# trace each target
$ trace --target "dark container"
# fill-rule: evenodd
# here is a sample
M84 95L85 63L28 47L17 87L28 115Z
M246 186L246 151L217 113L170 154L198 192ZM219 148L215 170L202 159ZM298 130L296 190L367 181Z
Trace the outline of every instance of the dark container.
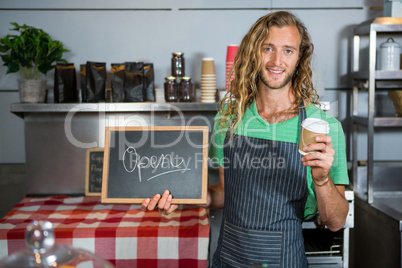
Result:
M193 102L195 98L195 94L191 77L182 77L180 82L179 89L179 100L182 102Z
M144 62L125 62L125 67L124 90L124 102L144 102Z
M165 101L168 102L177 102L178 100L178 85L176 81L176 77L172 76L168 76L170 77L165 77L164 89Z
M155 100L155 89L154 72L154 68L153 63L144 63L144 91L145 101L149 101L154 102Z
M70 103L77 102L78 98L77 97L77 86L76 71L74 63L57 63L55 68L54 83L54 103Z
M125 69L125 64L123 63L112 63L111 66L111 78L112 102L123 102L124 100L124 89Z
M182 52L174 52L173 54L172 52L171 69L171 74L172 76L181 77L185 76L185 64L184 53Z
M104 62L95 62L87 61L86 68L86 86L82 101L85 102L106 102L106 84L107 80L106 63Z

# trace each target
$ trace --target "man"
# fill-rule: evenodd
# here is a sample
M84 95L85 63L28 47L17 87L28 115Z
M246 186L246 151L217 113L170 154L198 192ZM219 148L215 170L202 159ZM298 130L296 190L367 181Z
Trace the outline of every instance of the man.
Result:
M339 122L316 107L317 96L312 84L310 62L314 50L305 26L291 13L281 11L266 15L257 21L242 40L235 59L234 77L230 90L222 104L216 122L210 145L210 158L219 165L220 182L209 187L208 196L208 208L223 208L223 219L217 248L212 261L212 267L248 267L254 264L268 264L268 267L307 267L302 230L302 220L313 217L317 209L321 220L331 231L336 231L343 227L348 213L348 203L344 196L344 185L348 183L346 164L344 135ZM298 150L301 122L307 117L321 118L330 124L330 134L316 137L316 143L307 146L302 150L312 152L302 157ZM158 194L153 198L144 200L142 206L144 210L158 208L161 213L168 214L178 207L171 204L172 196L166 191L161 198Z

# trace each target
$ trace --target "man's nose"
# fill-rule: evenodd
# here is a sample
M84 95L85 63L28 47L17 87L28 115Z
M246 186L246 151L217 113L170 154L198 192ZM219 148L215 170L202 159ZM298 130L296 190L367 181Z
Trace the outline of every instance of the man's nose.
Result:
M272 53L271 57L271 61L277 66L281 65L281 60L282 62L281 55L281 54L277 52L273 53Z

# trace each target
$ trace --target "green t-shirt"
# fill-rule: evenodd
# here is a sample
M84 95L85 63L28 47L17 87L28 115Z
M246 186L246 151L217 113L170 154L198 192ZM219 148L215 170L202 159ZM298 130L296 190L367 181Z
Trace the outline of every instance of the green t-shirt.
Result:
M286 121L278 123L271 124L261 118L257 111L255 100L245 112L235 131L235 134L251 137L279 141L295 143L299 143L299 130L300 124L299 115ZM334 161L330 170L330 174L334 184L348 185L349 181L347 171L347 165L345 147L345 139L342 127L338 120L321 110L314 105L311 105L305 108L307 117L317 118L327 121L330 127L330 131L328 135L332 137L332 144L335 151ZM223 167L224 165L223 145L227 128L220 128L219 124L215 123L214 130L211 139L209 151L209 158L217 164ZM311 168L307 166L307 174L308 196L305 207L304 218L306 220L310 219L317 213L317 205L314 185L311 174ZM219 112L215 119L217 123L220 115Z

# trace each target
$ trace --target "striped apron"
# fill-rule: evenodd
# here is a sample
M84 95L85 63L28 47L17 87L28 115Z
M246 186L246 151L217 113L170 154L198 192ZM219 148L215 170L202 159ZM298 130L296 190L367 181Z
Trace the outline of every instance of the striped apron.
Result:
M302 233L302 223L304 208L307 197L306 169L300 160L301 156L298 151L298 143L282 142L236 135L230 138L230 129L225 137L224 156L229 165L224 166L224 183L225 195L223 217L217 249L213 258L212 267L247 267L258 264L268 264L268 267L282 267L287 268L308 267L304 249L304 241ZM306 118L305 108L299 107L300 123Z

